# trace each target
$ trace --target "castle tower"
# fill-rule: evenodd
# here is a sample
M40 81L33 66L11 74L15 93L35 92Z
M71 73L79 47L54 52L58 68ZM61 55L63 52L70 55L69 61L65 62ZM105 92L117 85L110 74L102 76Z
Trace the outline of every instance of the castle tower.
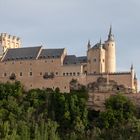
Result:
M138 91L138 82L137 77L135 72L134 79L134 83L136 94Z
M110 73L114 73L116 70L116 57L115 48L115 44L114 35L112 33L112 28L110 25L110 28L107 41L105 41L105 51L106 49L105 54L105 61L106 59L105 66L105 72Z
M100 42L94 45L93 47L88 47L87 54L87 61L88 59L87 68L87 73L90 74L97 74L105 72L105 48L104 50L103 45L100 39ZM88 45L89 46L89 42Z
M131 72L131 78L132 88L134 91L135 92L139 91L138 90L138 83L136 74L132 63L130 70Z
M21 47L21 41L19 37L13 36L6 33L1 33L0 38L0 56L2 56L8 48L17 48Z
M99 73L104 73L105 71L105 51L103 47L103 45L101 40L100 38L100 42L99 45L100 43L99 52Z

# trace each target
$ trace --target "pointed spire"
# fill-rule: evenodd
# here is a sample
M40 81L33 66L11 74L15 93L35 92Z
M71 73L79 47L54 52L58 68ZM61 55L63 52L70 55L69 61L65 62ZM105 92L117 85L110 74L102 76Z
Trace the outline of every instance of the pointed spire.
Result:
M101 46L102 42L101 38L100 36L100 41L99 43Z
M131 72L134 68L132 63L131 66L130 70L131 68Z
M110 25L109 34L110 37L112 34L112 25Z
M108 36L108 40L114 41L114 35L112 33L112 25L110 25L109 33Z
M87 48L90 49L91 48L91 44L89 39L88 41Z
M137 77L135 72L134 77L134 79L137 80Z

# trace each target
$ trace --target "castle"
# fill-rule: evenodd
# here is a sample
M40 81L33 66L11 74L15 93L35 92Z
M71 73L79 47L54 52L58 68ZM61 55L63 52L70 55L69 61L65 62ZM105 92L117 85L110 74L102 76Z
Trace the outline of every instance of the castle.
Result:
M6 81L12 82L16 80L21 81L27 91L28 90L34 88L50 88L54 89L58 87L62 92L70 92L70 83L73 79L77 80L79 84L87 86L91 83L95 82L100 77L106 78L108 85L110 81L115 81L119 85L123 85L126 89L130 89L133 92L137 92L137 84L138 86L136 75L133 66L131 66L130 70L126 72L116 72L116 64L115 41L114 36L112 33L112 28L110 28L107 40L103 44L101 41L93 46L92 47L90 41L88 41L87 48L87 56L76 57L75 55L68 55L65 48L49 49L43 48L42 46L30 47L21 47L21 42L19 37L12 36L5 33L2 33L0 37L0 54L1 58L0 63L0 82L8 82Z

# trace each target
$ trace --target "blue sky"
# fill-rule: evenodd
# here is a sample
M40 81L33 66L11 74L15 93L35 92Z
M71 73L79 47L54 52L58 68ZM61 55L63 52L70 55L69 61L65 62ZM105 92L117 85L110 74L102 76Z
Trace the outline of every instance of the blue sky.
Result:
M0 32L4 32L21 37L23 46L26 47L31 46L42 45L48 48L62 48L66 47L68 51L68 54L86 55L86 49L87 41L90 39L93 45L98 42L101 36L103 42L107 39L108 32L110 24L112 25L117 47L116 49L117 59L117 71L128 71L130 67L131 63L133 63L140 80L140 67L139 63L140 55L139 57L140 49L140 14L140 1L138 0L87 0L21 0L0 0Z

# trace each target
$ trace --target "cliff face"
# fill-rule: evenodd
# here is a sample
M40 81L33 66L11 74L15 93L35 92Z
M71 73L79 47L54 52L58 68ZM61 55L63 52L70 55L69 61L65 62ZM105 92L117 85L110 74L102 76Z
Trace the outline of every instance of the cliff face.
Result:
M113 93L113 92L111 93L89 93L89 98L87 104L87 106L91 109L93 109L97 111L101 111L105 110L105 100L109 98L111 96L113 96L117 94L118 93ZM133 94L135 93L131 93L127 94L122 94L127 97L135 104L137 108L140 108L140 94L138 93Z

